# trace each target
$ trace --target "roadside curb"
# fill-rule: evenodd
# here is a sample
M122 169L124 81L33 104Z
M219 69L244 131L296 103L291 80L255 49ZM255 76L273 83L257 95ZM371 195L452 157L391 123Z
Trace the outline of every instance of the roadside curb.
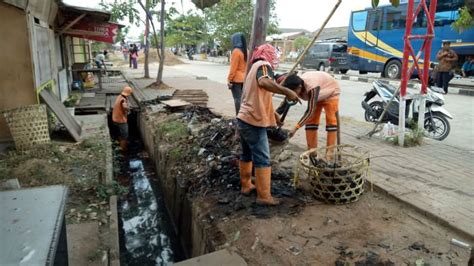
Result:
M119 239L118 210L117 197L118 196L114 195L109 198L109 206L111 213L109 220L110 227L110 240L109 261L109 265L114 266L120 266L120 252Z
M365 77L356 76L344 74L332 74L336 79L341 80L345 80L356 81L360 82L371 83L376 80L380 80L381 81L397 87L400 85L400 81L385 79L381 78ZM468 96L474 96L474 89L468 89L457 87L456 88L454 84L449 87L449 94L456 94ZM229 65L229 61L228 63L227 60L218 60L206 59L194 58L195 61L209 62L218 64ZM419 82L413 80L408 83L408 88L415 88L415 85L420 84ZM277 70L290 70L286 67L282 67Z
M371 83L376 80L378 80L396 87L400 86L400 81L391 80L367 77L363 77L341 74L333 74L333 75L336 79L343 80L358 81L360 82ZM469 96L474 96L474 90L455 87L449 87L449 94L457 94ZM415 88L416 84L417 85L421 83L417 82L412 81L408 83L408 88Z

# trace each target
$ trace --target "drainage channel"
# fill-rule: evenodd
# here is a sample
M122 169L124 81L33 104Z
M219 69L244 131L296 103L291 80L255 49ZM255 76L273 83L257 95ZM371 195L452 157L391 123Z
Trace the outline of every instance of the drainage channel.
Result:
M127 152L120 151L117 141L113 141L114 153L114 168L115 180L121 185L128 188L128 194L119 197L118 209L120 230L120 245L121 255L120 259L122 265L168 265L184 259L179 240L175 232L164 203L162 193L153 163L144 149L137 127L136 118L138 114L132 113L129 117L129 143ZM109 120L112 139L116 140L117 133L115 128Z

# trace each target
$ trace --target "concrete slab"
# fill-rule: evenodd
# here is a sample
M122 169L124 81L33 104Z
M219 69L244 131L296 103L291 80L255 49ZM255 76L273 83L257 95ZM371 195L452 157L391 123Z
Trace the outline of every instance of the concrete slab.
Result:
M227 249L223 249L218 251L207 254L174 264L176 266L246 266L247 264L243 258L238 254Z
M69 266L95 265L105 265L102 261L102 253L100 249L99 228L98 222L88 222L90 223L72 224L67 225L68 250L69 260Z
M51 265L54 263L56 254L60 240L61 230L63 224L64 210L67 193L67 188L63 186L51 186L47 187L6 191L0 192L0 234L1 238L0 245L0 260L2 265L16 265L20 264L37 265Z
M82 130L81 138L84 139L89 137L93 135L104 134L108 134L108 129L107 118L106 114L98 114L96 115L85 115L77 116L75 117L81 126Z
M110 239L109 237L110 245L110 250L109 252L111 261L111 265L113 265L120 261L120 252L119 239L118 210L117 195L116 197L115 195L110 197L109 203L111 214L109 222L110 226Z
M81 129L80 125L77 122L62 103L55 98L48 90L42 90L40 93L40 97L55 114L75 140L76 141L80 141Z

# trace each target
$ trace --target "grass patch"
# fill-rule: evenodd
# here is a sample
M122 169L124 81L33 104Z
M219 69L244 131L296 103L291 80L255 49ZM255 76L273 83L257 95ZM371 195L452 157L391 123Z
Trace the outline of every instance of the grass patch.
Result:
M418 127L417 123L415 121L411 120L409 124L412 129L410 132L405 133L404 140L404 147L411 147L418 146L422 145L424 137L424 130ZM394 145L398 145L399 138L398 136L394 136L389 138L389 141L393 143Z
M128 193L128 188L118 183L117 181L113 180L111 184L110 185L100 184L97 187L97 195L100 199L104 200L108 200L110 196L114 195L118 195L119 196L124 195Z
M167 121L158 125L157 132L157 137L158 135L161 140L163 140L167 141L171 143L176 142L188 136L188 132L187 127L183 122L179 121Z
M180 159L182 155L182 151L180 147L176 147L172 148L169 152L169 155L170 159L176 161Z

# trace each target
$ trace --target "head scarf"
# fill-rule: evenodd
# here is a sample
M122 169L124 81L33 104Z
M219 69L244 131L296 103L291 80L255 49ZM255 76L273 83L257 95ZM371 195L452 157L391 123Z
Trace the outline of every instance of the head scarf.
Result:
M231 37L232 48L234 49L236 48L241 50L244 55L244 58L246 62L247 60L247 46L245 38L243 34L244 33L236 32L238 33L234 33Z
M251 62L252 63L253 63L258 60L262 60L266 61L270 64L273 69L275 69L278 64L278 57L276 51L276 50L272 45L268 44L264 44L255 48L252 55Z

